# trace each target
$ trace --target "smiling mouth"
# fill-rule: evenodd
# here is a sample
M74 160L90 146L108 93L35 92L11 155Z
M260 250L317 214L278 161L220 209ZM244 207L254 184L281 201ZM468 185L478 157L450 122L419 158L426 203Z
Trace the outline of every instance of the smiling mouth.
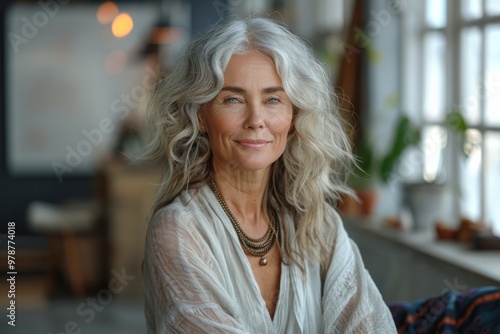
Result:
M270 143L270 141L264 140L241 140L237 141L237 143L244 147L249 148L260 148L265 146Z

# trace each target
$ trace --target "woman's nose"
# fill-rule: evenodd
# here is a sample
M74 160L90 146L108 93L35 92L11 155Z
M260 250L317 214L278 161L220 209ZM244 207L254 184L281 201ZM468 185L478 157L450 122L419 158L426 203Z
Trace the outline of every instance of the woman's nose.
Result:
M254 104L249 104L247 107L245 123L244 122L244 127L250 129L254 129L263 128L265 123L264 120L264 116L262 108L262 106Z

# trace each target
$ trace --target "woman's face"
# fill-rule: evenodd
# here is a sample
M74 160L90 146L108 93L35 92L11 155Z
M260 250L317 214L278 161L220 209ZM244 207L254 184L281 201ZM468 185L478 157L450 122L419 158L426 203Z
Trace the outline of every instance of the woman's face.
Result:
M288 134L292 125L293 107L283 88L281 80L276 70L273 60L267 55L252 51L239 55L234 55L231 59L224 74L224 86L217 96L200 110L199 119L202 130L207 132L212 153L214 168L221 169L234 167L252 171L269 168L271 164L279 158L285 150Z

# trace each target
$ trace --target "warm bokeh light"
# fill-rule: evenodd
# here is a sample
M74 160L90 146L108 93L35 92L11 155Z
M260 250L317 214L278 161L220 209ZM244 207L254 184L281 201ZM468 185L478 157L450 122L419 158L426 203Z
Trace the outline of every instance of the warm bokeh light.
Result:
M97 20L102 24L107 24L109 23L118 15L119 11L117 6L114 2L110 1L106 1L100 5L97 11Z
M114 75L118 74L123 71L127 63L127 56L125 52L120 50L114 50L107 55L105 59L104 66L105 72L110 75Z
M122 13L117 16L114 19L111 26L113 35L116 37L121 38L126 36L132 31L133 27L133 21L129 14L125 13Z

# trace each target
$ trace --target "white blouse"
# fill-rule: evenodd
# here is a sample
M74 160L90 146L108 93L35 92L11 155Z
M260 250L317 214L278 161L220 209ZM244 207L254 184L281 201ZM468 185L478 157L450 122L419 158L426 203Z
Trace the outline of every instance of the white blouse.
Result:
M234 228L209 187L205 185L201 188L182 192L172 203L156 212L148 227L143 271L144 275L145 313L149 333L253 333L257 334L274 333L395 333L396 329L390 312L363 264L356 245L348 238L338 214L334 213L336 231L332 237L332 254L326 254L329 265L323 277L318 263L306 262L304 274L295 264L282 264L279 295L274 317L270 317L249 263L241 246ZM287 224L288 231L294 231L293 221L288 218L281 224ZM294 246L292 233L288 233L290 245Z

